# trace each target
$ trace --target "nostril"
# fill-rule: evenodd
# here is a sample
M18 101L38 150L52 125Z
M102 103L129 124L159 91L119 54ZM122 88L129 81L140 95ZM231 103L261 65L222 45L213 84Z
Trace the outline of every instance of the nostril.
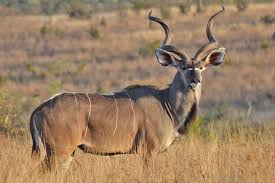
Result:
M190 82L193 83L197 84L201 82L200 80L195 80L195 79Z

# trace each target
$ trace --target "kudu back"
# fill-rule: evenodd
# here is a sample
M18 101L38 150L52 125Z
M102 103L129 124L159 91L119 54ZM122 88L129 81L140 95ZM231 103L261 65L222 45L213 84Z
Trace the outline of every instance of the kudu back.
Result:
M176 68L177 72L171 84L165 89L160 90L155 87L134 85L109 95L82 93L71 93L65 92L57 95L44 102L33 111L30 120L30 130L33 142L32 153L33 156L40 154L40 138L46 152L45 163L51 168L59 162L64 162L68 165L72 158L77 147L81 149L85 152L100 155L110 155L134 153L144 153L148 155L153 155L165 150L172 144L175 138L186 132L188 125L196 119L201 92L201 85L202 79L201 72L210 66L215 66L220 65L223 61L225 53L225 48L221 47L212 34L211 28L214 18L219 14L225 10L222 6L222 10L216 13L209 19L206 30L207 35L209 42L199 49L193 58L191 58L170 44L170 28L160 19L149 14L148 19L155 22L159 23L165 31L165 38L161 46L155 51L158 62L163 66L172 66Z

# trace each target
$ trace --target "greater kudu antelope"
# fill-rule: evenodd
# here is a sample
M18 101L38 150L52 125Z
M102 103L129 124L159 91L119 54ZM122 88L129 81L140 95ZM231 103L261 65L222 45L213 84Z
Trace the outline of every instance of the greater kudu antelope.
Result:
M50 167L57 162L56 160L68 162L72 159L74 152L77 147L86 152L99 155L109 155L135 153L156 154L168 148L179 135L184 133L190 123L196 119L201 92L201 83L202 79L201 72L210 66L215 66L220 65L223 61L225 53L225 48L221 47L213 36L211 29L214 18L219 14L225 10L222 6L222 10L216 13L209 19L206 30L207 35L209 42L199 49L193 58L189 57L170 44L170 29L162 20L149 14L148 19L159 23L163 28L165 32L165 38L160 48L155 51L158 62L163 66L172 66L176 68L177 72L171 84L166 89L160 90L153 87L145 86L130 86L118 92L108 95L84 93L62 93L55 96L44 102L33 111L30 120L30 130L33 142L32 155L40 154L39 137L46 150L45 162Z

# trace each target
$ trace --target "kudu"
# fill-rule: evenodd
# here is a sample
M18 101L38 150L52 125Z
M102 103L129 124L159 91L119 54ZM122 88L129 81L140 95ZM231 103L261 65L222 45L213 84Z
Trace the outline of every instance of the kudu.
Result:
M163 66L172 66L176 68L177 72L172 83L165 89L161 90L148 86L130 86L118 92L115 92L110 95L83 93L62 93L55 96L44 102L33 111L30 120L30 130L33 142L32 155L40 155L40 150L39 143L40 139L46 151L45 162L50 168L58 162L63 161L68 164L71 160L77 147L86 152L99 155L109 155L137 153L144 153L150 155L156 154L168 148L179 135L184 134L189 124L196 119L201 92L201 83L202 79L201 72L210 66L215 66L220 65L223 61L225 53L225 48L221 47L215 39L212 33L211 28L214 18L219 14L225 10L222 6L222 10L216 13L209 19L206 30L207 35L209 42L199 49L193 58L189 57L170 44L170 29L162 20L149 14L148 19L159 23L163 28L165 32L165 38L160 48L155 51L158 62Z

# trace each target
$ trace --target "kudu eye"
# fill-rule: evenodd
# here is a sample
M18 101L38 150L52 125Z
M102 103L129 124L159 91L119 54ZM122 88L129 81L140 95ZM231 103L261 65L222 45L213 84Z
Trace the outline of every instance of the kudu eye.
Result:
M180 66L180 69L185 70L187 68L184 66Z

